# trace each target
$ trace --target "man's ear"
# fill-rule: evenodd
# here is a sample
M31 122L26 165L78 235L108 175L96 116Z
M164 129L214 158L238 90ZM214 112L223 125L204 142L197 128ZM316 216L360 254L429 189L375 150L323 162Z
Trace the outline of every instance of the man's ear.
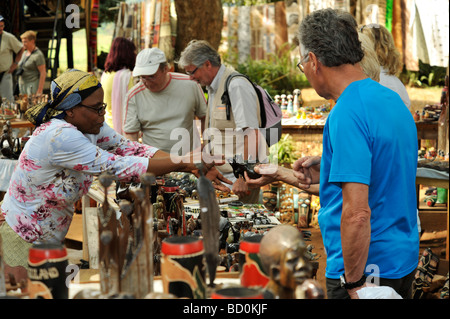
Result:
M205 61L203 66L209 69L212 65L210 61L208 60L206 61Z
M320 62L319 61L317 57L313 52L309 52L309 56L312 70L316 73L319 67Z

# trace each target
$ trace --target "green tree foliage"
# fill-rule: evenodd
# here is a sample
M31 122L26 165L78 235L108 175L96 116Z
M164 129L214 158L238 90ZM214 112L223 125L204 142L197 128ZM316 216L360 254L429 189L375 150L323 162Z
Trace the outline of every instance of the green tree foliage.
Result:
M99 23L115 22L116 20L116 16L118 12L118 7L121 1L119 0L100 0L99 13Z
M433 66L426 64L419 60L419 71L408 71L405 67L399 77L404 84L415 87L422 87L445 86L445 76L447 71L445 67Z
M222 0L222 3L225 4L240 6L246 6L259 5L276 2L280 0Z
M296 66L297 61L291 58L291 54L292 50L298 50L298 47L293 47L288 50L281 49L277 54L270 54L267 60L255 60L248 58L246 62L241 64L237 64L237 53L228 54L224 54L224 59L226 63L231 65L239 72L245 74L253 81L257 83L266 90L273 96L277 94L290 94L295 89L310 87L310 85L304 74L300 72Z

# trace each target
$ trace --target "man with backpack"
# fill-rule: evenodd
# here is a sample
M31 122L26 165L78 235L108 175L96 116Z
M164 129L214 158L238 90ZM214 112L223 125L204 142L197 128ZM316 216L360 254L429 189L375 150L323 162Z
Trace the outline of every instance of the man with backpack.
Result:
M232 68L221 64L220 54L207 41L199 40L192 40L181 54L178 64L191 78L207 88L208 92L208 102L205 123L206 129L203 136L204 140L204 148L214 156L224 156L226 164L217 167L225 177L233 181L232 191L236 194L243 203L258 203L259 197L259 188L249 189L243 176L235 177L230 162L236 155L249 162L262 161L267 153L267 145L259 130L261 124L260 107L258 97L254 87L246 78L239 76L232 79L229 84L228 91L231 108L227 108L226 104L222 102L222 96L225 90L225 84L228 77L237 72Z

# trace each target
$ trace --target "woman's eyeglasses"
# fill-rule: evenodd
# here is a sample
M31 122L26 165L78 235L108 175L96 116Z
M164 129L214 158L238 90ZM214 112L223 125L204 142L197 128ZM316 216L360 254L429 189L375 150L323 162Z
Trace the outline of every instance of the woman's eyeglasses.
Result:
M96 112L100 116L104 114L107 106L107 104L102 102L101 107L95 107L82 104L78 104L78 106L80 106L88 108Z

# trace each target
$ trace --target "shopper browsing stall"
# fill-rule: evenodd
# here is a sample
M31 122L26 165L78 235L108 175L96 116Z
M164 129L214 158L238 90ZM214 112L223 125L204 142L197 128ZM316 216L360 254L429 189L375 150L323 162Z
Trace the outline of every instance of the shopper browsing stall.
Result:
M18 77L19 93L30 95L35 94L42 95L46 76L46 71L45 58L41 50L36 45L36 32L31 30L25 32L20 36L24 47L26 49L19 63L18 72L16 73Z
M208 103L205 124L208 133L203 136L209 151L215 155L224 156L228 159L236 155L241 155L244 160L258 160L259 148L265 146L265 142L260 142L261 138L258 131L260 118L258 100L255 90L249 81L242 77L233 78L230 82L228 90L231 104L231 111L227 115L227 110L221 99L224 92L224 86L227 79L235 70L222 64L220 55L207 41L199 40L192 40L181 54L178 64L194 80L208 88ZM218 169L228 178L234 182L232 190L245 203L257 203L259 199L259 189L251 189L250 191L243 177L235 178L231 165L226 164ZM226 132L247 133L241 143Z
M329 299L358 298L357 291L367 286L365 276L375 276L381 286L390 286L404 298L408 298L418 261L419 245L417 222L415 181L417 166L417 130L411 114L397 94L369 78L358 64L364 56L356 29L349 21L350 14L330 9L315 11L303 20L299 28L300 56L299 69L304 73L315 90L322 97L335 100L336 104L328 117L324 128L322 157L307 157L297 160L289 173L286 169L274 170L269 175L247 183L260 185L274 179L283 179L308 190L309 185L320 186L321 209L317 215L327 256L326 278L327 282L327 295ZM264 175L264 169L254 169Z
M139 52L133 72L133 77L139 77L140 81L134 87L130 89L126 97L123 129L125 137L137 141L141 133L143 143L155 146L168 153L182 155L200 146L200 135L195 124L196 119L200 120L202 132L204 125L204 119L206 111L206 99L200 86L184 74L169 71L169 66L164 52L157 48L148 48Z

